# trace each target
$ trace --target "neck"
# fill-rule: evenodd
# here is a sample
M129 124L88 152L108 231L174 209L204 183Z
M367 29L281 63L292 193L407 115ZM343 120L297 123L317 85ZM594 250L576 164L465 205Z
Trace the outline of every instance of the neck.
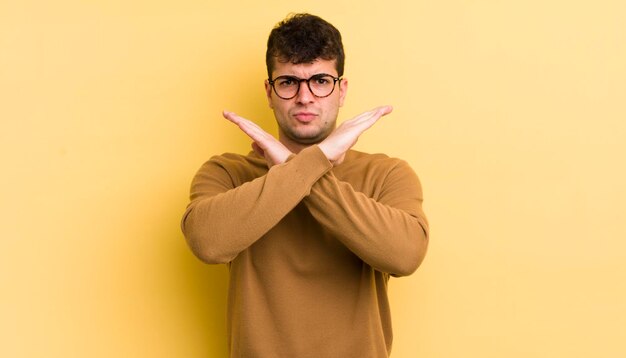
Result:
M317 144L317 143L306 144L295 142L291 140L284 135L279 135L279 141L292 152L292 153L297 154L302 150L310 146Z
M295 140L290 137L279 127L278 136L278 140L293 153L297 154L304 149L314 145L316 145L326 139L329 133L326 133L326 135L310 140L310 142L303 142Z

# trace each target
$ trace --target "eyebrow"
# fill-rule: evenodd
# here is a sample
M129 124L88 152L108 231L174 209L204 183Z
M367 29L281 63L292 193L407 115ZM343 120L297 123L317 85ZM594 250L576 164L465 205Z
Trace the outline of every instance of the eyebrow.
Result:
M324 75L333 77L334 78L339 76L334 76L330 74L326 73L316 73L307 78L308 79L309 79L316 76L322 76ZM282 77L288 77L298 79L305 79L303 78L298 76L292 75L280 75L273 78L276 79Z

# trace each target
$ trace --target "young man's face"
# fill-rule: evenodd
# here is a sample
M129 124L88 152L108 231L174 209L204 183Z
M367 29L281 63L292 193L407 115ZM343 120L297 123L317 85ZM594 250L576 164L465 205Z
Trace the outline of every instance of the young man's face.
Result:
M273 109L279 128L279 139L284 145L299 147L319 143L324 139L334 130L339 109L343 104L347 89L347 79L336 83L333 92L328 96L323 98L315 97L305 82L301 82L297 95L293 98L286 100L277 96L268 81L264 82L269 105ZM328 74L338 78L334 60L326 60L318 59L311 63L297 64L279 62L275 60L275 65L272 75L272 79L282 76L293 76L302 79L307 79L316 74Z

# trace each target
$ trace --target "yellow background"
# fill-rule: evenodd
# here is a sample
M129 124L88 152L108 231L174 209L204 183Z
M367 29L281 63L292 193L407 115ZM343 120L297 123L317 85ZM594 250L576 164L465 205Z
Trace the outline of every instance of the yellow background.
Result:
M0 236L0 357L222 357L225 353L226 267L202 265L187 249L178 225L193 174L209 156L227 151L248 152L249 140L219 114L226 108L254 120L275 133L273 118L263 94L265 40L272 26L291 11L310 11L327 19L341 30L347 53L346 74L351 86L339 119L345 119L377 105L393 104L395 111L362 136L356 148L406 158L423 180L426 210L432 226L430 251L422 267L413 276L392 280L390 287L395 333L393 357L626 357L626 105L626 3L620 0L572 1L327 1L301 3L276 1L5 1L0 1Z

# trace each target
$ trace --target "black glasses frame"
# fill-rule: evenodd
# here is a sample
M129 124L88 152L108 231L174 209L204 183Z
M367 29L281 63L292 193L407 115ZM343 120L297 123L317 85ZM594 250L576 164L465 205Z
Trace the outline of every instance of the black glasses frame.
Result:
M342 77L335 77L329 74L323 73L319 73L321 74L316 74L307 79L302 79L298 77L285 75L277 77L273 79L268 79L268 83L272 86L275 94L280 98L286 100L292 99L296 97L299 93L302 82L306 82L309 90L315 97L320 98L324 98L330 96L334 91L337 82L342 80ZM310 83L311 79L316 79L327 76L333 78L333 87L331 91L327 95L321 96L316 95L312 89ZM280 79L289 79L294 80L298 82L298 86L296 91L294 95L290 97L283 97L280 95L278 93L275 86L275 82Z

